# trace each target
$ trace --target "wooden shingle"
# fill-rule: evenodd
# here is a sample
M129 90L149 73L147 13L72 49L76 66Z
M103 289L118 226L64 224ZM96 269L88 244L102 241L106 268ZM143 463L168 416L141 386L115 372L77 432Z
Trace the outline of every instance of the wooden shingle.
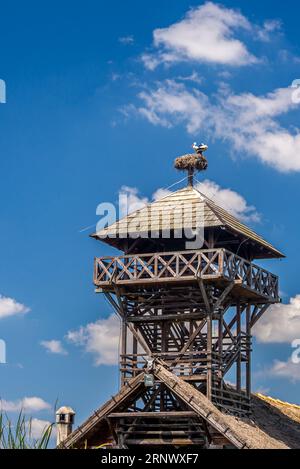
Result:
M155 231L159 233L167 229L173 230L182 229L196 229L203 226L204 229L211 228L222 228L230 232L254 243L261 249L268 253L268 257L281 258L285 256L271 244L223 208L218 205L201 193L194 187L186 187L146 206L132 213L102 230L91 235L94 238L99 239L105 242L111 238L115 237L119 238L129 237L136 238L151 232Z

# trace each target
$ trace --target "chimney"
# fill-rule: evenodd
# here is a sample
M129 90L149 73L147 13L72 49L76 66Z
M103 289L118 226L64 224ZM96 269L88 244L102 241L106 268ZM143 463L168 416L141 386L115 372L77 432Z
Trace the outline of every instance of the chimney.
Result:
M57 410L56 415L57 437L57 446L59 446L72 432L72 428L74 421L75 413L71 407L68 407L64 406Z

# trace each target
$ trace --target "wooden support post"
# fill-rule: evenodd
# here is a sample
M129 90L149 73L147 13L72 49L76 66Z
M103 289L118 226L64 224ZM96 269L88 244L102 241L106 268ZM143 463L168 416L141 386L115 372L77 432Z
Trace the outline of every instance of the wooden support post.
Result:
M220 394L221 400L223 397L223 315L224 313L222 307L219 311L218 328L218 342L219 362L219 368L220 388Z
M121 362L123 361L123 357L127 354L127 327L126 320L124 317L122 320L121 340L121 351L120 364L120 368L122 368L122 366ZM121 373L121 388L125 383L126 377L126 373L127 372L123 371Z
M212 398L212 315L210 311L209 312L208 310L206 319L207 321L207 397L211 402Z
M209 300L204 284L203 280L198 279L199 286L203 297L203 301L204 301L207 312L211 313L211 306L209 302Z
M168 351L168 334L169 336L170 323L166 321L164 321L160 324L161 328L161 350L162 354L163 354ZM162 412L166 410L165 405L165 386L162 384L160 384L160 411Z
M241 310L240 301L238 301L236 308L237 324L236 329L236 333L237 339L239 346L239 351L236 364L236 384L237 390L240 394L241 390Z
M248 398L251 398L251 306L249 303L246 308L246 323L247 345L247 353L246 372L246 393Z
M138 356L137 358L138 348L138 343L135 335L132 335L132 346L133 360L133 364L134 368L137 368L138 366L137 362ZM135 370L134 369L133 375L134 377L137 375L137 371ZM134 330L136 330L136 327L134 327Z

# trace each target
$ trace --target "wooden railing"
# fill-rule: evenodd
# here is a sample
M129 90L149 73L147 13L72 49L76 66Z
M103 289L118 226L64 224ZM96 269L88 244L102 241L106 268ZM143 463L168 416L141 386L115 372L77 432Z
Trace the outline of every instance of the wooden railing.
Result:
M208 357L207 350L203 350L199 351L188 351L180 355L178 360L178 351L168 352L153 352L151 357L161 359L172 372L186 380L197 381L206 380ZM246 334L242 333L240 337L235 337L232 339L223 339L223 350L222 354L217 350L211 353L211 366L214 374L221 370L224 376L229 370L236 359L237 354L241 354L247 351L247 339ZM123 374L125 379L132 378L144 370L149 356L144 353L131 354L121 355L120 370ZM212 340L217 343L219 337L216 337Z
M247 415L251 413L251 409L250 398L246 395L244 391L236 392L231 385L228 389L221 388L217 387L212 387L212 400L214 403L222 412L229 413L238 417Z
M94 282L96 286L103 287L115 284L123 285L130 284L142 284L194 280L198 278L205 280L221 279L231 281L237 281L240 285L265 297L277 301L279 297L278 277L267 271L224 249L210 249L212 250L190 251L163 253L126 255L118 257L95 258L94 275Z
M152 353L152 357L161 359L170 370L176 375L187 381L206 381L208 357L207 351L203 350L201 351L191 351L181 354L179 361L178 358L178 352L156 352ZM146 362L149 356L140 352L139 354L131 354L121 355L120 370L126 380L130 379L140 373L143 372L146 366ZM218 352L212 352L212 368L213 372L219 370L219 360L220 358Z

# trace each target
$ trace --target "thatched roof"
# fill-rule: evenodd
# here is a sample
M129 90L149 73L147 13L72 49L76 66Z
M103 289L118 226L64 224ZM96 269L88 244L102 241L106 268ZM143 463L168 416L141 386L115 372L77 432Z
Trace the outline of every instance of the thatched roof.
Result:
M300 449L300 406L298 406L276 400L269 397L262 396L261 394L252 395L252 404L253 414L252 419L238 419L229 416L225 416L229 423L239 427L245 438L252 448L265 449Z
M239 449L300 449L300 407L295 406L258 395L253 395L253 415L251 420L232 417L222 413L200 392L194 387L173 374L161 365L156 364L153 371L156 378L163 383L183 401L187 404L191 411L206 421L207 425L225 439L232 446ZM64 441L63 448L83 447L86 442L93 441L103 442L112 437L107 421L108 415L117 410L125 401L128 405L132 399L137 397L139 392L145 392L143 383L144 375L142 372L138 377L132 379L127 386L123 387L118 394L99 409Z

